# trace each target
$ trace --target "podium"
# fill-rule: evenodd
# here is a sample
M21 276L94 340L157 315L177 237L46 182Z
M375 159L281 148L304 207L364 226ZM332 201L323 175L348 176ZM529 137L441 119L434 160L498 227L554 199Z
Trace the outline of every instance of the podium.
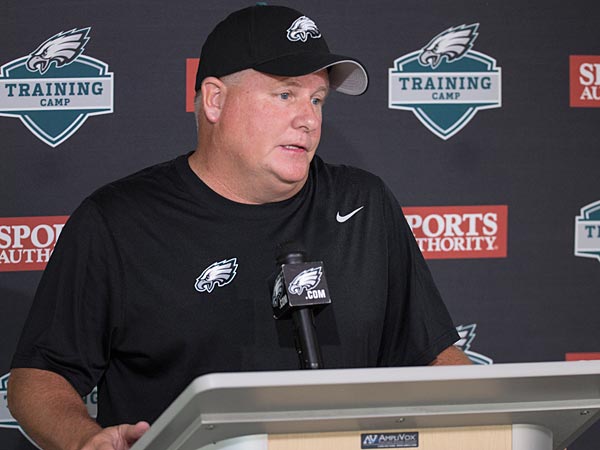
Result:
M226 373L201 376L194 380L155 422L147 433L133 446L131 450L319 450L323 449L352 450L382 448L413 448L424 450L562 450L600 417L600 361L503 364L487 366L454 366Z

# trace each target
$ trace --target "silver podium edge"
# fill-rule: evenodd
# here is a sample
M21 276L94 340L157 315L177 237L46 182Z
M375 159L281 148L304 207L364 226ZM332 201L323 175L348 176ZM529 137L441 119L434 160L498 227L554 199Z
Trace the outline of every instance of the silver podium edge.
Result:
M155 422L150 429L131 450L195 450L210 444L241 436L266 434L475 426L514 425L513 450L562 450L600 417L600 361L500 364L485 366L451 366L263 372L215 373L196 378ZM519 443L529 441L538 443L536 448Z

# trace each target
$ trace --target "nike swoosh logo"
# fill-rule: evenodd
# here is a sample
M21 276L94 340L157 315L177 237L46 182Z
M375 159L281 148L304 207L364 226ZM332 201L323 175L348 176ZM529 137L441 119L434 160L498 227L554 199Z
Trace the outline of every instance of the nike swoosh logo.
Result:
M341 215L340 214L338 210L336 217L336 220L340 223L346 222L348 220L357 213L365 207L363 206L361 206L348 214L343 216Z

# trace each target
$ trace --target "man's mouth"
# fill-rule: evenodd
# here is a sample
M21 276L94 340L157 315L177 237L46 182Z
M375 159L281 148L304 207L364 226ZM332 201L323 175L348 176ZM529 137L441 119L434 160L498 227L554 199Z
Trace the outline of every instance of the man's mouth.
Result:
M302 146L288 144L280 146L286 150L297 152L302 152L306 151L306 148Z

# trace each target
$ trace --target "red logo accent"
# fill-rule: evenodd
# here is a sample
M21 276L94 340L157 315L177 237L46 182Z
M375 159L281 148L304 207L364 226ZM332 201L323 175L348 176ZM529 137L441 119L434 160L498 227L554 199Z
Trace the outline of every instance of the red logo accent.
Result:
M196 91L195 90L196 75L198 68L199 62L199 58L187 58L186 61L186 112L194 112L194 100Z
M56 244L61 231L69 216L40 216L32 217L0 218L0 271L35 271L44 269Z
M404 207L403 211L425 259L487 258L503 258L507 256L507 227L508 205L484 205L482 206L451 206L429 207Z
M576 353L566 353L565 356L565 360L568 361L595 360L600 360L600 352L596 352L578 353L574 352Z
M570 107L600 107L600 56L570 55Z

